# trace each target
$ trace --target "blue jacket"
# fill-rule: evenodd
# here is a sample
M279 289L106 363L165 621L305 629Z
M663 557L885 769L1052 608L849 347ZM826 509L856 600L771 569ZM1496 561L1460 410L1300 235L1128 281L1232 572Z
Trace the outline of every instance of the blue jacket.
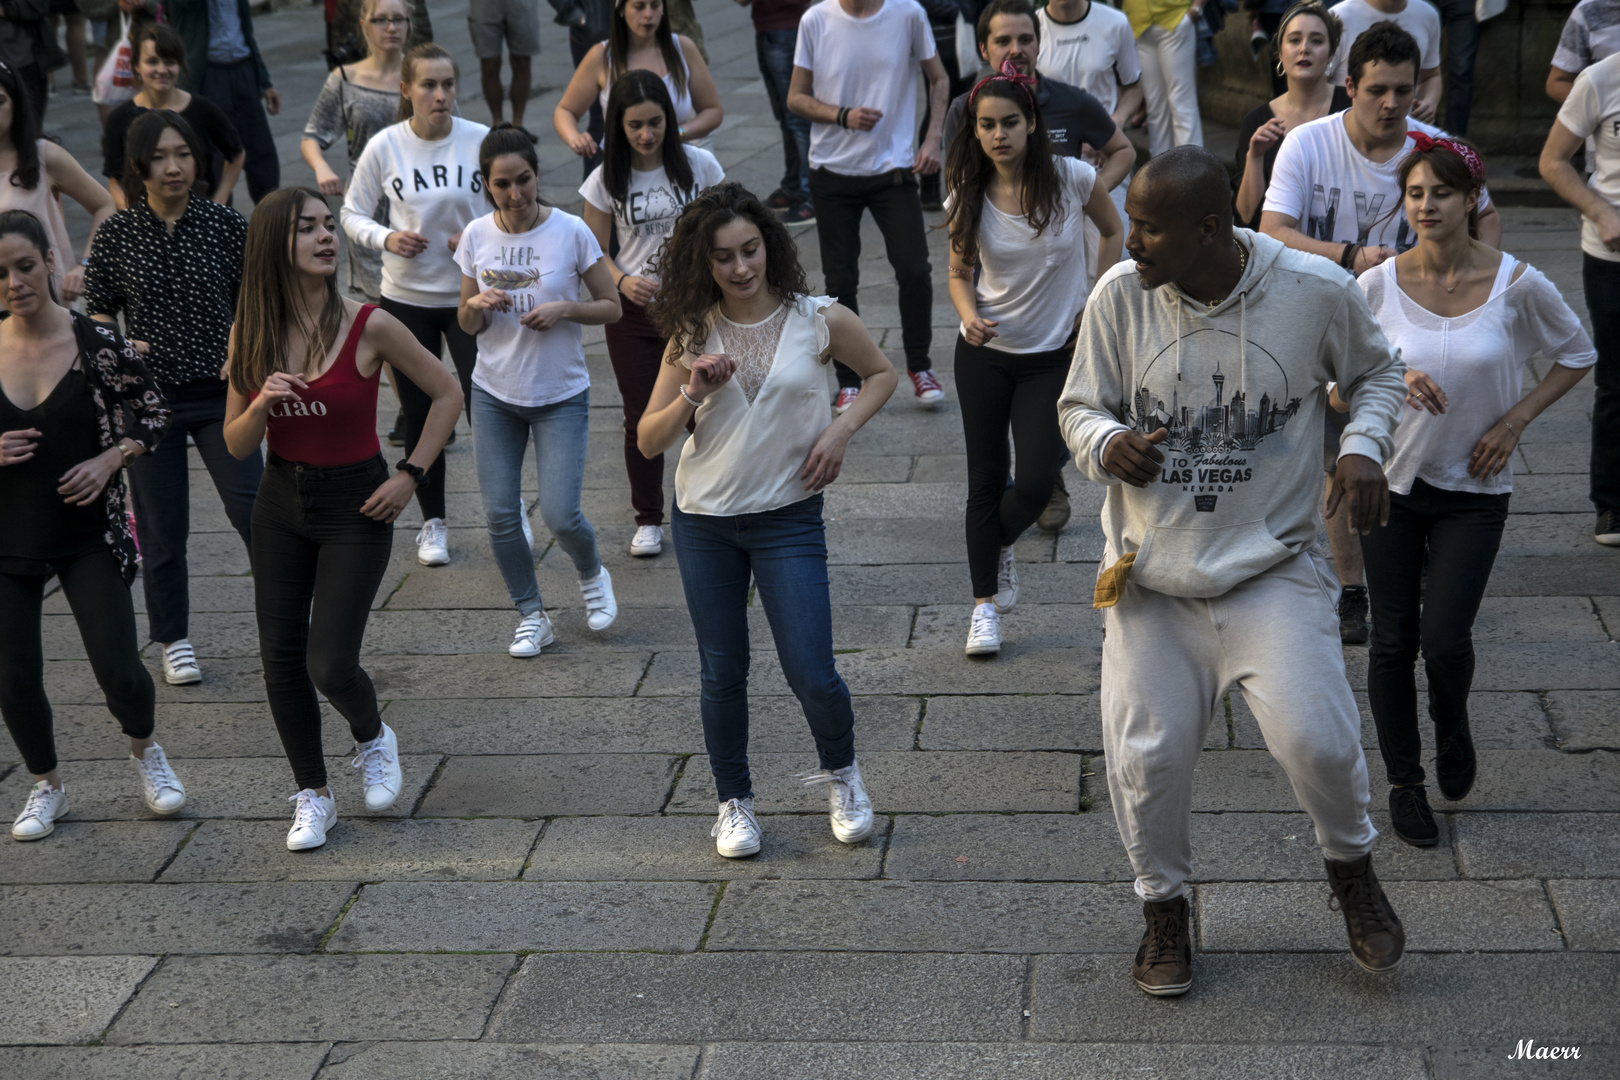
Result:
M166 20L180 36L185 44L187 72L181 87L191 93L200 93L206 68L209 36L209 0L164 0L163 4ZM237 0L238 13L243 35L256 71L258 84L261 91L271 88L273 84L254 35L249 0Z

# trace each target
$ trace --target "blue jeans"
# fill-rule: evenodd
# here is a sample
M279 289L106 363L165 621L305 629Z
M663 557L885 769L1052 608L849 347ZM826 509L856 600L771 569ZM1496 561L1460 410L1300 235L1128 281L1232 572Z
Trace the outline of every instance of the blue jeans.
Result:
M1475 4L1470 0L1429 0L1440 13L1445 33L1446 77L1444 127L1447 132L1460 136L1466 135L1470 116L1474 85L1474 71L1481 34L1480 26L1475 17Z
M811 131L810 121L790 112L786 106L798 31L794 28L756 33L756 57L773 114L782 130L785 171L779 188L786 193L807 201L809 197L809 150Z
M851 696L834 663L822 495L769 512L731 516L685 514L677 504L672 511L673 540L701 657L701 714L711 767L720 801L753 795L747 755L749 716L746 693L751 651L746 608L751 574L768 619L786 680L801 704L815 740L822 769L842 769L855 761Z
M520 480L523 461L531 436L535 447L540 512L543 521L574 564L582 581L596 577L601 570L594 530L581 511L581 490L586 457L589 414L588 390L562 402L538 407L517 406L502 401L474 384L471 403L477 473L494 557L515 607L525 616L544 610L534 570L533 552L522 534Z

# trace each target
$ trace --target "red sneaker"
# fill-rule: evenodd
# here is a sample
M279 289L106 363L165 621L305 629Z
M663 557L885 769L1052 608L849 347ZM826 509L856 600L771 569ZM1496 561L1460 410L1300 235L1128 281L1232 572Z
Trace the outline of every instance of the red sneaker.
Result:
M914 385L917 398L921 403L932 406L942 402L945 397L944 390L932 370L910 371L910 377Z
M839 389L833 406L836 413L843 414L853 405L859 393L859 388L844 387Z

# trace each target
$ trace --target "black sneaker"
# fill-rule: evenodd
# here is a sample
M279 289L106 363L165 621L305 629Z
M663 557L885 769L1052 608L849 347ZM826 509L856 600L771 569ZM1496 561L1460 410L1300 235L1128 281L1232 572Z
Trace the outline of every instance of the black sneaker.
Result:
M402 412L397 412L392 428L387 437L388 445L399 447L405 445L404 417Z
M1459 801L1468 794L1475 780L1477 771L1476 756L1469 725L1465 722L1450 736L1442 741L1437 749L1435 767L1437 785L1442 795L1449 801Z
M1341 642L1355 645L1366 644L1370 636L1368 621L1369 603L1367 588L1363 585L1343 587L1338 606Z
M1324 860L1328 879L1333 894L1328 905L1344 914L1352 955L1364 969L1378 974L1392 971L1399 963L1404 953L1404 929L1372 869L1370 854L1348 863Z
M785 225L796 226L813 224L816 219L812 203L807 200L795 204L778 215Z
M1133 979L1140 989L1153 996L1179 996L1187 992L1192 982L1189 914L1187 897L1183 895L1169 901L1144 903L1143 910L1147 926L1133 964Z
M791 195L781 188L777 188L765 199L765 203L771 210L781 212L793 207L799 201L795 196Z
M1594 536L1597 543L1607 546L1620 546L1620 511L1613 509L1605 509L1598 512Z
M1423 785L1395 787L1388 794L1392 828L1397 838L1407 844L1417 847L1433 847L1438 844L1439 832L1435 819L1426 799L1426 791Z

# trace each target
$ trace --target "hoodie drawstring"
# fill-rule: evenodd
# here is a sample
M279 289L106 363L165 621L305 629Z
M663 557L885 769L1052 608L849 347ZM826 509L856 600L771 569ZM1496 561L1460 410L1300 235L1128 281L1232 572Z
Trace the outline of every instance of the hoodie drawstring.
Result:
M1246 292L1240 291L1240 318L1238 340L1238 346L1240 366L1240 390L1242 394L1245 411L1248 407L1249 399L1246 376Z
M1177 295L1175 306L1177 315L1176 324L1175 353L1175 376L1178 383L1182 380L1181 326L1183 299Z

